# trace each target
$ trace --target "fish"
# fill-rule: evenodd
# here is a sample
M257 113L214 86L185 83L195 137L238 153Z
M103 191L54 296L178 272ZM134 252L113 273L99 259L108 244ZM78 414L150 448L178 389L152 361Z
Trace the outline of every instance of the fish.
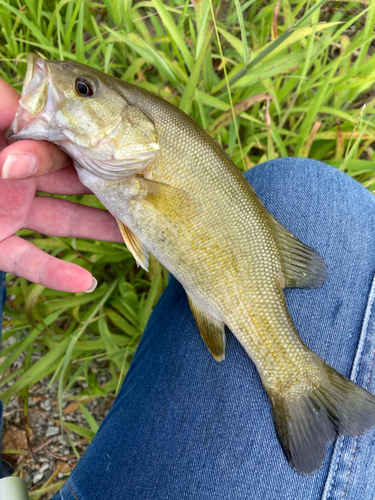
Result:
M268 212L252 187L221 146L187 115L169 102L146 90L76 62L46 60L30 53L27 57L27 70L18 109L7 135L10 142L24 139L47 140L57 145L72 158L81 182L90 189L117 220L123 239L138 265L147 270L149 254L154 255L176 278L183 286L200 334L214 359L221 363L225 357L225 325L233 333L255 365L271 403L276 433L289 464L301 475L311 475L320 469L324 462L328 445L340 436L364 434L375 427L375 396L336 371L303 343L290 317L283 290L287 287L313 289L323 286L329 274L323 256L302 242Z

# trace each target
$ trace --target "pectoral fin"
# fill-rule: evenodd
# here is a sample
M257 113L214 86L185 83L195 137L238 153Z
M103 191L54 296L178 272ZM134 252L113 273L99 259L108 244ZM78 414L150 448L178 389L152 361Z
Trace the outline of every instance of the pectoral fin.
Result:
M169 185L140 177L139 182L144 196L135 200L143 204L149 208L163 215L174 214L180 214L185 211L188 206L187 194L182 190Z
M138 266L140 266L148 272L148 253L143 247L140 241L128 227L123 224L120 220L116 218L120 231L123 237L125 243L128 249L134 257Z
M303 243L269 213L274 226L277 244L279 249L284 272L285 283L282 284L283 288L288 287L308 288L309 289L317 288L323 285L327 277L327 267L323 259L320 254Z
M197 324L200 333L208 349L216 361L221 362L225 357L225 337L224 324L214 318L209 314L203 310L201 306L188 295L189 304L192 312Z

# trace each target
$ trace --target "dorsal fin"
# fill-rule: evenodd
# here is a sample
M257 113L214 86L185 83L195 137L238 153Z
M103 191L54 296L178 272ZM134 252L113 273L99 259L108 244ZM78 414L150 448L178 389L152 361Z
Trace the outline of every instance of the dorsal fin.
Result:
M221 362L225 357L225 337L224 324L214 318L208 313L193 299L187 293L190 307L197 324L197 326L202 338L210 352L216 361Z
M135 234L117 218L116 218L120 231L123 237L125 243L128 249L134 257L138 266L140 266L148 272L148 252L144 249L142 244Z
M269 213L273 224L278 248L280 252L284 273L285 283L282 287L294 287L312 289L317 288L323 285L327 278L327 267L324 260L320 254L303 243Z

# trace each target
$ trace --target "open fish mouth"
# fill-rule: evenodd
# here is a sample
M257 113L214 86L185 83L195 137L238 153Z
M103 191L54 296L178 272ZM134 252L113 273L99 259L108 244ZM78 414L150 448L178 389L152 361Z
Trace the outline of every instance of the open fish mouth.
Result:
M63 98L63 95L53 84L47 61L34 54L28 54L27 59L27 70L18 109L14 120L10 128L6 134L7 139L11 142L22 139L27 139L32 131L33 138L38 139L47 139L51 140L51 133L46 138L46 129L49 122L59 101Z
M44 60L35 56L34 54L29 54L27 57L27 70L20 103L23 107L31 113L37 115L42 112L47 102L48 90L47 91L48 83L48 69Z

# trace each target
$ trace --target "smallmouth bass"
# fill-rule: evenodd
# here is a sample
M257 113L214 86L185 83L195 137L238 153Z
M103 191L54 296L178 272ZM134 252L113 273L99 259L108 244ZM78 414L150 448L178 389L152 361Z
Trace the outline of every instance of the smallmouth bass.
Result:
M117 220L126 244L140 266L148 269L148 254L152 253L183 285L199 330L208 349L218 362L225 358L225 325L231 330L255 364L272 405L275 428L286 457L293 468L301 474L312 474L323 465L328 444L338 436L363 434L375 426L375 397L330 367L301 341L289 314L283 292L284 287L316 288L324 284L328 271L321 256L301 242L269 213L241 173L219 145L190 118L176 107L149 92L78 63L62 61L48 61L29 54L28 67L18 111L9 132L9 140L33 139L53 142L72 157L81 182L93 192Z

